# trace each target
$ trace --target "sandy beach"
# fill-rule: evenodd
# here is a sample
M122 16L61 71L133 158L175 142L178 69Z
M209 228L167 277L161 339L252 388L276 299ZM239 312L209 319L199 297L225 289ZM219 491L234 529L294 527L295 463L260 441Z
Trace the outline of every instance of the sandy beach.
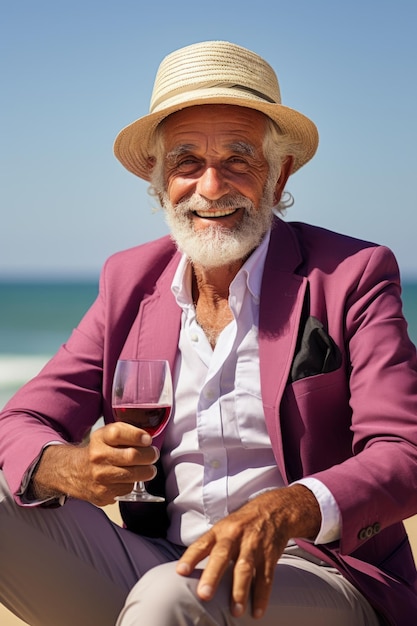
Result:
M406 528L409 534L412 545L414 556L417 562L417 515L405 521ZM13 615L4 607L0 603L0 626L21 626L25 623ZM111 519L117 522L121 522L116 504L105 509Z

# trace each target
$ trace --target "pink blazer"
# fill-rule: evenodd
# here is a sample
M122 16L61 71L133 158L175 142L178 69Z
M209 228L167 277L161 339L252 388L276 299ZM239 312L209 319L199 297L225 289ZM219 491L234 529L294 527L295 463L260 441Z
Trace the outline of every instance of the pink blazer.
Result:
M274 225L264 271L261 300L259 338L262 394L266 421L278 467L288 482L307 475L317 477L330 488L340 508L342 519L341 541L319 547L299 540L303 548L335 566L364 593L389 625L414 626L417 618L417 574L407 536L401 520L417 513L417 359L401 309L399 277L396 261L388 249L300 223L286 223L278 219ZM180 257L168 236L159 240L114 255L107 262L101 274L99 296L66 343L33 381L16 394L0 415L0 462L16 499L23 474L43 445L52 439L79 441L101 415L111 422L110 392L115 363L119 356L165 358L175 363L180 325L180 311L169 288ZM129 512L130 518L141 515L136 509Z

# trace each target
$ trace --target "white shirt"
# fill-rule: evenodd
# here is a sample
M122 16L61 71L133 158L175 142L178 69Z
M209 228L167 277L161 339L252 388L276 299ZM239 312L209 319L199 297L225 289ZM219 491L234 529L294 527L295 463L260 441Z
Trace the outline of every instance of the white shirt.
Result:
M174 405L172 417L166 429L161 457L166 477L166 490L170 520L168 539L177 544L188 545L219 520L242 505L261 491L283 486L284 482L276 464L265 422L261 396L258 339L259 304L262 275L270 234L268 233L234 278L229 290L229 305L234 318L221 333L213 350L197 320L191 292L191 268L186 258L182 258L172 283L172 290L178 304L182 309L179 351L174 374ZM325 543L338 538L340 530L340 516L336 502L327 488L319 480L307 478L300 481L312 490L318 500L322 514L322 526L315 543Z

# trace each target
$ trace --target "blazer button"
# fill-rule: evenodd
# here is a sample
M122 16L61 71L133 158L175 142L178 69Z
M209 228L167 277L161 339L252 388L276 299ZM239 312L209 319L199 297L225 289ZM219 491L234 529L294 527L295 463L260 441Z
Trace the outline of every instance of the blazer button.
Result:
M376 522L373 526L373 534L377 534L381 531L381 527L380 523Z
M374 534L373 526L370 526L363 528L359 531L358 536L358 538L362 541L364 541L372 537Z

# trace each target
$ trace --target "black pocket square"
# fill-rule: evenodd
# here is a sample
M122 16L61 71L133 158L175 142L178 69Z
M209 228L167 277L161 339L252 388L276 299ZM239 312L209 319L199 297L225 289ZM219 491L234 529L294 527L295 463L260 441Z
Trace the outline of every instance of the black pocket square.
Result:
M334 341L325 330L322 323L315 317L309 316L306 321L303 329L300 329L300 334L297 343L296 353L292 364L290 377L291 382L321 373L327 373L335 370L340 367L342 360L341 352Z

